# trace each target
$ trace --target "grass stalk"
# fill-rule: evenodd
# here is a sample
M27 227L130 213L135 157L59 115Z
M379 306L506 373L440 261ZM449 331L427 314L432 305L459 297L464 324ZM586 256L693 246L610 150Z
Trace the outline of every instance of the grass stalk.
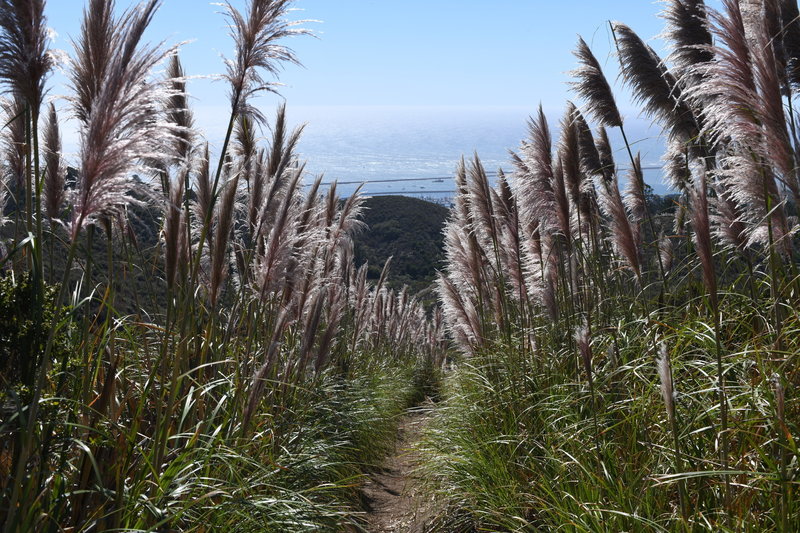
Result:
M21 449L16 463L13 467L13 479L18 480L13 486L9 499L8 512L3 529L4 533L11 533L16 530L20 493L23 488L24 484L21 480L26 479L25 473L33 444L35 428L38 418L39 404L50 368L50 359L57 330L63 317L63 303L68 291L70 272L75 256L78 240L74 240L68 249L65 267L54 308L54 316L49 328L47 340L41 363L39 366L32 398L24 430L21 436Z

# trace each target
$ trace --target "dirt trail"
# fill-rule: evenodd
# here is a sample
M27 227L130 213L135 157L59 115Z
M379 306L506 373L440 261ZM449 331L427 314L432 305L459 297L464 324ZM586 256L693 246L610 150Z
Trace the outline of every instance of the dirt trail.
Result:
M394 453L385 460L381 469L371 475L364 487L363 491L367 505L367 531L371 533L424 533L425 524L432 511L432 506L418 488L413 472L419 461L419 455L411 448L420 438L422 430L430 418L430 406L426 406L409 410L399 425L399 434Z

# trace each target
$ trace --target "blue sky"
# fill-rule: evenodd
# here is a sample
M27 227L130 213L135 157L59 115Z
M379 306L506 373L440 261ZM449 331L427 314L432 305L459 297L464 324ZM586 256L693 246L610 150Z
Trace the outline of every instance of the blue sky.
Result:
M494 151L500 158L524 133L524 120L541 103L555 120L571 96L567 82L576 60L571 53L580 34L591 46L612 81L616 79L616 60L611 54L612 40L607 21L618 20L627 23L663 55L666 51L660 41L652 40L664 27L658 15L661 4L648 0L417 0L296 0L292 19L311 19L305 26L315 32L317 38L299 37L286 42L294 49L304 66L286 66L280 78L292 122L310 122L303 141L310 160L328 157L332 168L350 165L338 147L337 131L348 131L339 118L361 114L374 124L373 116L425 116L426 108L460 107L477 116L491 108L505 108L510 134ZM197 125L214 147L222 140L229 111L225 83L210 79L224 70L222 56L232 57L232 46L221 7L206 0L165 0L146 36L150 42L183 43L180 54L187 74L198 77L189 83ZM70 38L78 36L84 2L80 0L48 0L48 24L59 34L52 45L72 53ZM475 131L465 136L459 154L474 150L489 151L485 132ZM634 121L639 113L628 103L625 91L616 83L619 106ZM257 103L268 117L282 98L272 95L260 98ZM65 150L70 153L77 145L77 132L68 126L65 130ZM66 94L62 75L54 76L51 95ZM376 106L414 106L408 113L375 111ZM386 146L358 145L362 153L384 154ZM120 10L135 4L131 0L116 0ZM233 6L244 9L245 0L232 0Z
M613 72L614 61L609 58L610 37L607 20L622 20L648 39L660 32L663 23L656 15L661 6L649 0L409 0L400 3L383 0L297 0L295 18L320 20L306 24L319 38L300 37L290 41L305 67L287 67L280 78L287 85L281 92L291 106L321 105L506 106L536 106L540 100L548 107L560 107L567 96L566 73L575 64L571 52L580 33ZM181 54L189 74L210 75L223 71L220 54L231 55L231 46L221 8L205 0L165 0L147 36L153 41L186 42ZM55 46L70 51L69 37L78 33L83 2L79 0L49 0L48 7L49 24L59 34ZM199 81L192 83L192 91L205 106L225 98L223 85ZM120 8L133 3L117 0ZM241 8L245 2L238 0L232 3Z

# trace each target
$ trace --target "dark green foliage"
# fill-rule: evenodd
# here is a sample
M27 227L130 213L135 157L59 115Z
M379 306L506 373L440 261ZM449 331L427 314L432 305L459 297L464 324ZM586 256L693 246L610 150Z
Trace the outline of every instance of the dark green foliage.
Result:
M365 203L364 221L370 228L355 237L355 249L356 265L368 262L370 266L369 277L376 280L379 276L383 265L389 257L393 257L389 275L390 286L397 287L407 284L412 292L418 292L428 287L435 278L436 270L442 267L443 253L443 239L442 230L449 211L443 206L420 199L401 196L383 196L368 199Z
M54 314L52 303L45 306L41 319L37 319L35 301L35 285L28 274L16 278L10 275L0 276L0 354L0 384L1 388L23 386L26 392L31 387L38 362L30 355L43 353ZM66 349L66 337L62 335L56 339L53 356L59 359ZM45 302L53 302L56 290L51 286L46 286Z
M412 403L415 405L420 404L427 400L438 401L441 399L441 392L444 376L442 369L436 366L428 359L422 359L418 361L413 374L413 390Z

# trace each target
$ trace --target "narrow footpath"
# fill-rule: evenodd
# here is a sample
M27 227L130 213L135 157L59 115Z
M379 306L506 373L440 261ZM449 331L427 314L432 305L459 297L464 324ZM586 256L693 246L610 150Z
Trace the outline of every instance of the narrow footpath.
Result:
M423 429L430 419L430 403L409 410L399 425L398 440L393 454L386 458L381 469L372 474L362 490L367 504L367 531L371 533L423 533L432 513L432 504L418 488L418 481L413 472L419 463L419 456L413 447L419 441Z

